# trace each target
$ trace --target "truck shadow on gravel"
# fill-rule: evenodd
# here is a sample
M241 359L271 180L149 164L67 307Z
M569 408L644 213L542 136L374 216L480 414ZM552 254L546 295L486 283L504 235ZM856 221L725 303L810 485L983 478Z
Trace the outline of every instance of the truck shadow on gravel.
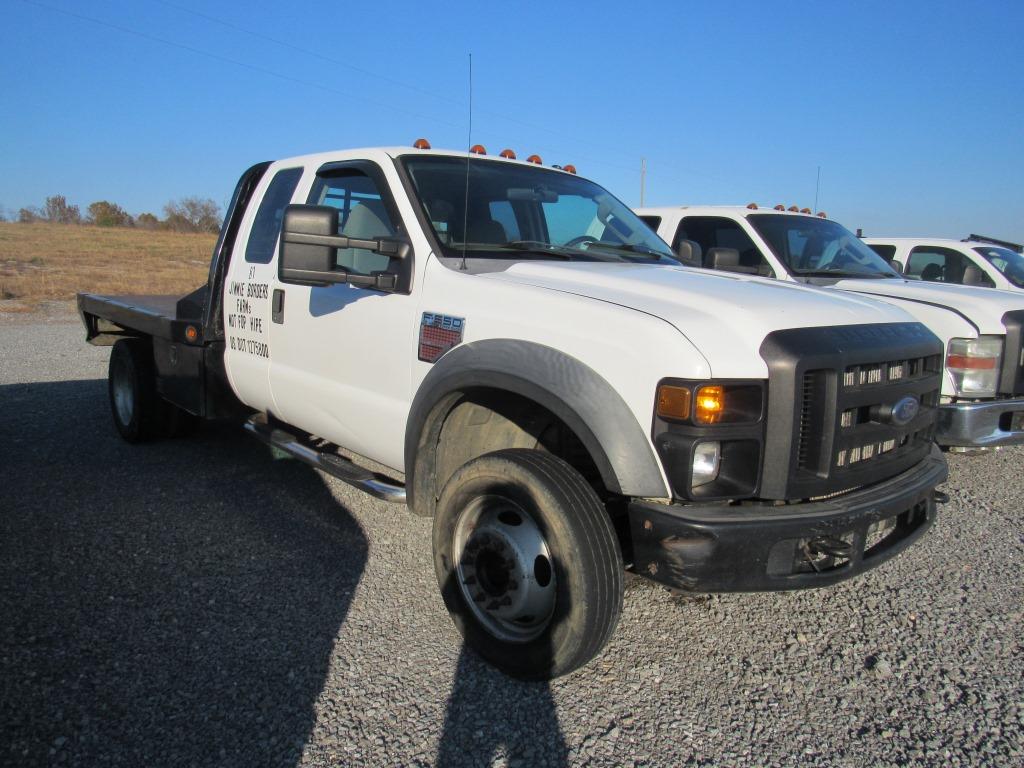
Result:
M522 682L508 677L484 661L465 645L461 650L445 717L435 768L449 768L492 765L497 756L504 756L507 768L558 767L568 765L568 749L559 725L554 701L548 684Z
M363 531L314 470L294 460L273 460L267 448L232 428L213 428L192 439L128 446L115 435L108 412L105 380L0 385L0 695L0 763L111 765L295 765L315 723L314 705L322 690L334 643L365 565L368 547Z

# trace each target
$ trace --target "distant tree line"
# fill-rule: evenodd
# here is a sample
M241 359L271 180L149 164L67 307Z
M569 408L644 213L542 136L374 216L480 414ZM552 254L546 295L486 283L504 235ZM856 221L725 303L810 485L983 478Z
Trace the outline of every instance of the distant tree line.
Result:
M0 208L0 220L11 219L21 223L46 222L73 225L85 224L106 227L134 227L144 229L161 229L179 232L200 232L215 233L219 231L221 221L220 208L211 198L187 197L168 202L163 208L164 219L160 219L152 213L142 213L134 217L117 204L105 200L91 203L83 216L78 205L69 204L63 195L54 195L46 199L42 208L31 206L20 209L15 216L8 216Z

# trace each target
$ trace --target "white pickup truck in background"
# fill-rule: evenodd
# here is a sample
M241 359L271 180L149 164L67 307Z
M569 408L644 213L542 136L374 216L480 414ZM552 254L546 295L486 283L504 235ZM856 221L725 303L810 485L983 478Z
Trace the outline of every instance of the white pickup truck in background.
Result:
M367 492L433 518L433 560L445 604L469 645L508 674L546 679L578 668L601 650L614 630L622 605L624 567L669 586L694 592L778 590L829 585L860 573L911 546L932 524L946 463L933 443L942 375L943 343L901 308L854 295L686 269L635 214L601 187L564 169L502 157L431 150L421 140L416 147L339 151L256 164L239 181L215 249L207 285L182 298L79 294L79 309L91 344L111 344L109 391L114 424L129 442L160 437L198 418L236 419L253 435Z
M691 265L736 274L756 275L790 283L808 284L873 297L902 308L931 329L942 340L945 348L945 369L936 442L952 448L983 448L1024 444L1024 294L977 287L933 283L906 279L846 228L822 215L780 206L767 209L751 206L687 206L637 209L640 216Z
M870 237L863 240L869 247L881 256L897 271L906 276L929 282L996 288L1005 290L1024 291L1024 255L1006 247L980 241L926 238L900 238Z

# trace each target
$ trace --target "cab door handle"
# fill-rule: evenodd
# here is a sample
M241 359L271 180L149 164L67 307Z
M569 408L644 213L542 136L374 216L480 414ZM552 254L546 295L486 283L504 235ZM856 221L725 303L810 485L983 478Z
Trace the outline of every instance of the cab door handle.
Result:
M284 320L284 314L285 294L283 289L274 289L272 296L272 322L279 324L283 324Z

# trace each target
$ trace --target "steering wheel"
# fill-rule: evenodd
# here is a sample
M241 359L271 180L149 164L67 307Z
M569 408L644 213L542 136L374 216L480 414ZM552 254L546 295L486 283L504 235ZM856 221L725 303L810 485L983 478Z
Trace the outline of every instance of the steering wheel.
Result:
M598 239L588 235L581 235L573 238L565 243L563 247L576 247L585 243L592 242L600 242Z

